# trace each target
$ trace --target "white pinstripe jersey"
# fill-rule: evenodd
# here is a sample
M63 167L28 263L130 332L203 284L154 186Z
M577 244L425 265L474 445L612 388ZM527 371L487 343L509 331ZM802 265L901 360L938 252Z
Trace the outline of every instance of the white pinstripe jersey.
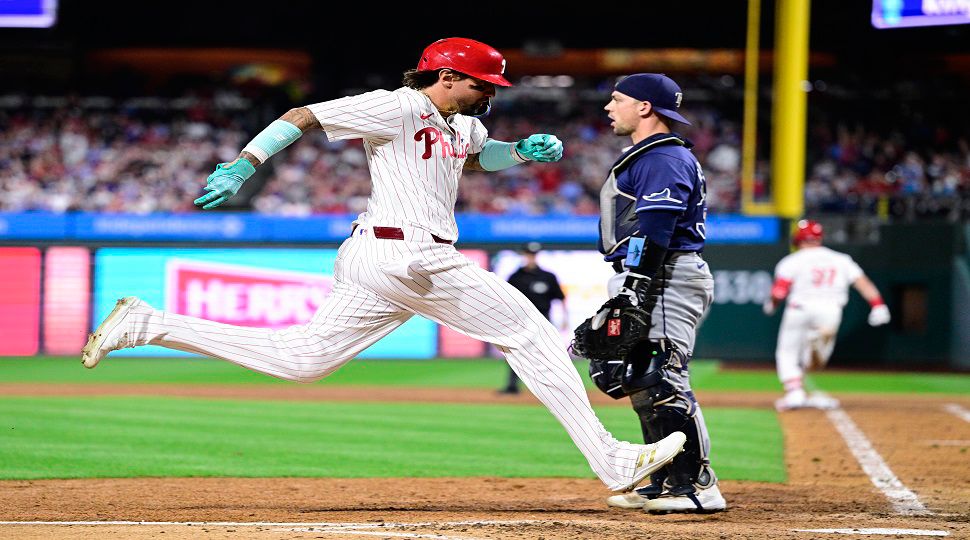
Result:
M355 221L365 226L415 227L424 229L441 238L454 241L458 235L454 214L459 179L468 154L480 153L487 136L487 130L477 118L454 114L445 120L425 93L404 87L393 91L379 90L306 106L320 122L329 140L363 139L372 181L372 191L365 211Z

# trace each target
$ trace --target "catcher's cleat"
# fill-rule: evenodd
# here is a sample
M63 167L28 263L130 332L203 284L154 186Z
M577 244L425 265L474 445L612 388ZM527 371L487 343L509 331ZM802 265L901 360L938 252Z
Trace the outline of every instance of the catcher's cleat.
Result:
M676 495L673 487L671 493L664 494L656 498L646 500L643 506L643 511L651 513L709 513L723 511L727 508L726 501L715 484L708 488L696 491L690 486L692 492L684 494Z
M686 439L685 433L676 431L656 443L641 445L633 445L639 449L636 467L631 482L616 491L630 491L643 481L643 479L660 469L673 460L683 449Z
M128 334L128 327L124 322L125 318L133 307L145 304L135 296L129 296L118 300L113 310L101 323L94 332L90 334L86 345L82 350L82 364L88 368L93 368L111 351L129 347Z

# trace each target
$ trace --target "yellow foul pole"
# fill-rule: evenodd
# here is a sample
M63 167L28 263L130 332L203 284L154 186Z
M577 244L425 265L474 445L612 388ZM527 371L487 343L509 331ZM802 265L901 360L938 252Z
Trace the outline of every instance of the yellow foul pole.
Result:
M748 0L747 25L745 61L741 175L741 210L746 215L766 215L774 213L773 205L768 202L756 202L754 195L754 183L756 170L757 148L757 112L759 72L761 0Z
M806 90L802 87L808 76L808 68L810 0L778 0L776 24L775 68L772 141L772 185L776 209L780 216L794 219L802 216L804 209L804 185L806 130Z

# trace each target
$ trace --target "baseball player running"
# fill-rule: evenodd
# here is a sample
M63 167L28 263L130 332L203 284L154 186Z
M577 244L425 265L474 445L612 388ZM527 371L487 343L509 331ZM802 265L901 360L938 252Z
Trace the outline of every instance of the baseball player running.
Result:
M463 169L497 171L529 161L556 162L563 156L563 145L555 135L535 134L514 143L492 140L477 116L486 112L498 86L511 86L504 76L505 60L499 52L486 44L463 38L437 40L423 51L416 69L404 73L404 87L392 91L380 90L292 109L256 136L233 162L219 164L207 180L207 193L194 202L209 210L232 197L258 166L311 129L323 129L330 140L363 139L373 185L366 211L356 218L351 236L340 245L335 263L333 292L308 323L278 331L239 327L157 310L134 297L124 297L91 336L81 355L84 365L92 369L109 351L150 344L223 359L275 377L310 383L330 374L417 313L473 338L494 343L530 390L558 419L597 475L611 490L628 490L679 454L686 439L680 431L646 446L618 441L605 429L593 411L580 378L553 327L519 291L460 254L452 245L458 235L454 214L457 188Z
M629 76L618 82L606 107L615 135L630 137L633 143L614 164L600 194L600 250L618 273L609 282L610 302L632 304L649 312L649 347L635 349L627 355L622 385L639 417L645 441L658 441L673 432L683 431L687 438L685 450L664 469L653 474L649 485L634 492L610 497L607 502L611 507L640 508L653 513L682 512L714 512L726 509L726 502L719 490L717 479L709 463L710 443L703 415L690 386L688 371L697 328L713 300L713 277L701 254L705 243L706 185L701 166L689 149L694 144L671 130L676 123L690 124L678 111L683 95L677 83L662 74L642 73ZM621 370L612 370L613 376L622 375Z
M792 238L796 251L781 259L775 270L775 279L770 296L764 305L765 315L772 315L780 303L787 298L787 302L780 327L776 351L776 365L779 378L785 390L785 395L775 403L778 411L809 407L827 409L838 407L838 401L828 396L816 394L809 395L804 391L803 380L805 371L825 367L834 349L836 334L842 318L842 310L848 299L848 288L851 284L872 306L867 321L873 327L890 322L890 313L877 288L850 256L822 246L823 227L813 220L801 220Z

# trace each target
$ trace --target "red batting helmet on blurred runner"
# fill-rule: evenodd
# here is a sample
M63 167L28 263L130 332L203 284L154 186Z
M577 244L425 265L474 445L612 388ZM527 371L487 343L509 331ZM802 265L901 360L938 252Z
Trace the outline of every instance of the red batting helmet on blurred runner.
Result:
M502 55L495 49L486 44L468 38L445 38L437 41L427 47L423 52L416 69L422 72L447 68L501 86L513 86L503 75L506 67L506 62Z
M797 225L797 228L792 238L792 243L797 245L803 242L813 240L821 241L823 237L823 228L821 224L813 220L800 220Z

